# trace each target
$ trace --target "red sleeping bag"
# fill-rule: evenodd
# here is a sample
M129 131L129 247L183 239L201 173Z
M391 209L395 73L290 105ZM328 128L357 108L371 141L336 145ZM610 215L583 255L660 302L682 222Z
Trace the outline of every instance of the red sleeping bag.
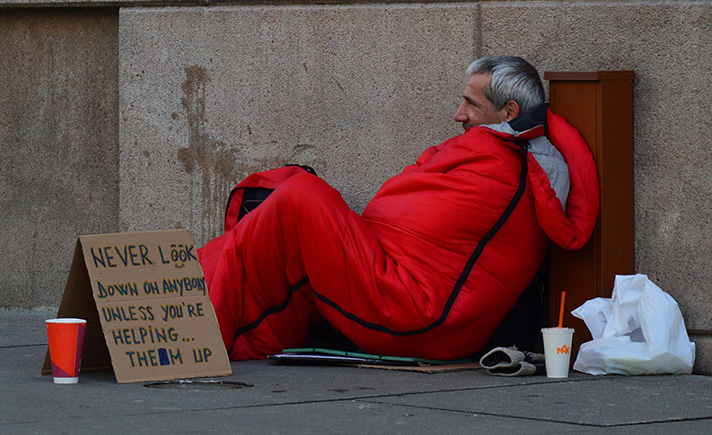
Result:
M224 234L198 250L226 348L232 360L261 358L286 348L300 346L312 329L324 319L366 352L446 360L470 356L483 346L532 278L546 253L550 239L566 249L579 249L590 237L598 215L599 191L594 160L578 132L559 116L546 112L549 138L568 164L570 187L565 211L541 166L527 148L529 141L544 135L544 124L514 135L489 126L476 127L424 152L415 163L385 183L360 216L349 208L337 191L315 175L293 168L261 205L238 221L230 218Z

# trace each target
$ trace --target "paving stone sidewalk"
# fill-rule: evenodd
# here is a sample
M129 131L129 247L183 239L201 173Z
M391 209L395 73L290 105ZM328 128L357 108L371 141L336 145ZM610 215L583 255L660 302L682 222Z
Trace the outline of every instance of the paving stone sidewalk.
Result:
M584 433L625 434L712 433L712 377L688 376L597 377L573 372L566 380L552 380L542 376L507 378L489 376L483 369L430 374L401 371L347 367L287 365L266 361L232 363L233 376L180 382L117 384L111 372L82 373L78 385L54 385L51 376L41 376L40 371L47 348L44 319L55 315L53 310L0 310L0 434L63 433L71 434L154 433L333 434L388 433L392 434L467 433Z

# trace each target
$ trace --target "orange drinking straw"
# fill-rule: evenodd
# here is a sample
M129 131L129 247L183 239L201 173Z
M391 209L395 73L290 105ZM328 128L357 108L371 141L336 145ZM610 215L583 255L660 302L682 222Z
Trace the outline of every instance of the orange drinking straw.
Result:
M559 319L558 328L562 328L563 321L564 309L565 296L566 292L562 291L561 295L561 299L560 312Z

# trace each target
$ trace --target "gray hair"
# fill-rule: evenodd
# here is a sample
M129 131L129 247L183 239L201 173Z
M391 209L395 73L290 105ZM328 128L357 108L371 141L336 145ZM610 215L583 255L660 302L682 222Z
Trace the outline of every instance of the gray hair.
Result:
M517 102L520 108L520 113L524 113L545 102L543 85L536 69L528 62L520 57L508 56L491 56L478 59L471 63L467 69L468 77L474 74L486 74L491 75L491 82L489 88L485 91L485 95L493 104L496 110L500 110L511 100Z

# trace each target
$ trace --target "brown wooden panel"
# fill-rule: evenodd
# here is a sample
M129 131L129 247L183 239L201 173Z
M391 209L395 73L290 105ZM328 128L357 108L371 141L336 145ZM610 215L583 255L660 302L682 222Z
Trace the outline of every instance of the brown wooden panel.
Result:
M579 251L567 251L554 246L550 253L550 317L554 323L558 321L561 292L566 291L564 324L576 330L573 346L575 353L582 343L591 339L590 334L582 321L574 318L569 312L588 300L597 297L610 297L615 274L634 274L633 196L633 97L632 88L634 75L632 71L598 71L594 72L546 72L544 78L550 81L550 106L553 111L561 115L579 131L596 159L601 190L601 210L595 231L589 242Z
M599 115L598 133L601 150L597 157L601 190L601 213L598 227L601 255L599 270L600 285L597 290L599 296L610 297L616 274L634 274L634 216L633 204L634 200L633 143L633 103L632 80L606 80L599 83Z
M595 82L583 82L563 81L550 83L550 96L549 103L552 110L557 113L565 117L567 121L577 129L584 139L591 150L595 155L597 115L596 104L591 104L596 101L597 97L596 93L597 87Z
M545 80L554 81L582 81L589 80L593 81L608 80L634 80L634 71L601 71L579 72L573 72L569 71L563 72L558 72L554 71L552 72L545 72L544 76Z

